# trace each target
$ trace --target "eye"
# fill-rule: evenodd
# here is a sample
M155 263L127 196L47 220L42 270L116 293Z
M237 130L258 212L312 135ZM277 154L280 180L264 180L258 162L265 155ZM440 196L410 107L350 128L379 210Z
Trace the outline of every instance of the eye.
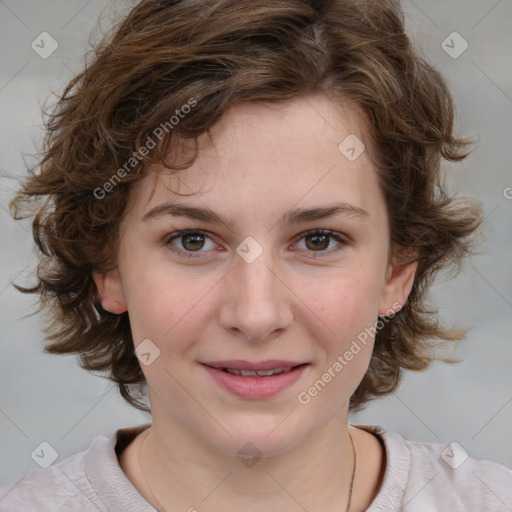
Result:
M199 256L192 253L201 252L200 249L204 247L205 243L204 240L207 239L211 240L209 236L205 232L196 230L189 230L176 233L166 238L165 243L169 248L171 252L179 254L185 254L191 257L196 257ZM179 240L181 246L186 250L178 249L173 245L174 240Z
M331 253L339 250L344 246L349 244L349 240L340 233L329 230L311 230L300 235L301 237L299 241L305 239L305 245L307 249L312 249L312 252L321 253ZM330 239L333 239L337 241L339 246L328 251L324 250L330 245Z
M199 257L203 251L200 249L207 248L206 240L210 240L211 244L210 249L214 250L216 245L206 232L198 230L187 230L175 233L167 237L164 242L171 252L190 257ZM318 253L322 256L322 253L331 253L339 250L345 246L351 243L345 236L340 233L328 230L311 230L300 235L299 241L305 240L305 245L308 252ZM338 247L327 251L326 250L329 246L332 239L338 242ZM177 241L182 248L177 248L174 242Z

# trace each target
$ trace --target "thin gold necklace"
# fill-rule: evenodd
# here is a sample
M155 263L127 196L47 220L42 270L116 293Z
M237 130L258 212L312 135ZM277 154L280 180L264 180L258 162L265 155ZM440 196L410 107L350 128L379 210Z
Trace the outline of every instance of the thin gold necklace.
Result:
M166 512L166 510L160 503L155 496L143 470L141 460L141 453L143 445L150 433L150 428L148 428L148 432L141 443L139 447L138 454L138 463L140 470L142 474L147 487L154 501L158 506L158 512ZM354 443L350 432L348 432L351 443L353 453L353 457L354 461L350 487L349 490L348 504L347 505L346 512L349 512L350 509L356 470L356 452Z

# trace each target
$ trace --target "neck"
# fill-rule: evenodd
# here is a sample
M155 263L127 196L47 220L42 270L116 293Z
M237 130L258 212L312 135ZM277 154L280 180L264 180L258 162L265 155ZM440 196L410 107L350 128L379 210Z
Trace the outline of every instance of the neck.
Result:
M196 505L202 510L213 511L224 509L227 502L231 508L252 511L260 511L262 501L268 511L288 509L292 506L300 506L307 510L319 510L342 512L348 510L354 473L354 451L345 418L335 418L319 431L284 453L260 458L254 447L246 446L245 451L249 458L224 453L176 424L170 426L159 421L154 417L153 426L143 433L139 449L139 464L146 486L144 496L158 511L187 510Z

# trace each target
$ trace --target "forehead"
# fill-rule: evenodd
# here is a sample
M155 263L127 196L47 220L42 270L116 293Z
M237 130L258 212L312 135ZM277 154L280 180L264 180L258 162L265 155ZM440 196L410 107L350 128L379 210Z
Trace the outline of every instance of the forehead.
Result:
M369 142L363 115L351 104L335 103L322 95L301 97L291 101L276 103L256 102L244 103L230 109L212 129L198 139L199 151L196 161L188 168L175 174L156 165L149 174L135 185L130 207L142 215L156 204L166 201L206 204L212 209L235 214L241 209L261 215L263 211L278 213L299 203L323 204L345 201L360 207L369 205L375 216L383 204L375 173L368 156ZM347 159L346 140L366 145L366 149L354 160ZM192 148L193 144L185 141L184 147ZM189 198L178 194L193 194ZM173 156L179 155L175 148Z

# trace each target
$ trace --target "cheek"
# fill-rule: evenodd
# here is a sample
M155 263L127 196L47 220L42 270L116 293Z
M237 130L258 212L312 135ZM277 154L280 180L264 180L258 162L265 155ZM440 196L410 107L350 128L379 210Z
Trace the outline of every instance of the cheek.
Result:
M310 286L303 299L313 312L309 329L316 344L322 347L318 362L319 366L317 370L321 380L320 387L324 383L329 389L318 402L327 406L330 401L342 403L354 392L367 370L373 349L376 323L378 314L378 279L374 271L369 268L352 268L338 274L336 278L325 280L320 285Z
M153 263L152 265L138 265L133 267L126 282L125 293L127 301L131 327L135 345L144 339L149 338L160 348L166 352L180 352L190 343L201 324L197 317L201 309L201 303L207 299L209 293L216 283L203 275L192 278L190 274L170 269L168 264Z
M305 280L300 287L302 300L315 313L316 321L324 326L328 332L338 340L342 339L347 341L348 337L356 335L364 328L374 324L377 319L379 299L379 293L378 280L374 269L361 267L357 268L351 267L337 273L332 273L324 279Z
M362 274L352 271L340 274L337 279L326 280L323 287L309 288L309 292L304 301L314 313L309 329L316 344L321 346L322 350L318 353L317 367L313 377L298 397L299 403L305 405L312 403L318 415L326 422L341 407L345 404L358 387L368 368L373 351L378 305L378 290L374 283L375 276L369 270Z

